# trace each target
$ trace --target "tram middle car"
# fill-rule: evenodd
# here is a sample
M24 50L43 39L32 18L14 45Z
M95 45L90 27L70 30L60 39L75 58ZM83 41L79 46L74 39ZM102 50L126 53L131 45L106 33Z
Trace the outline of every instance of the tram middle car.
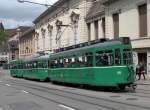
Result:
M22 60L21 59L12 61L10 63L10 72L11 76L16 77L28 79L38 80L42 81L46 81L49 80L48 71L48 65L49 55L45 55L43 56L33 57L33 58Z
M40 56L36 58L32 58L31 60L24 61L24 66L23 71L24 69L23 78L37 80L43 81L47 81L49 80L48 71L48 65L49 55L43 55L45 56Z
M73 49L68 50L62 49L63 51L58 52L50 55L49 64L49 76L51 81L62 82L67 83L88 85L106 87L120 87L118 88L123 89L127 86L134 84L135 79L135 75L133 62L132 53L132 48L130 40L128 37L125 37L114 40L107 41L100 43L83 47L80 47Z

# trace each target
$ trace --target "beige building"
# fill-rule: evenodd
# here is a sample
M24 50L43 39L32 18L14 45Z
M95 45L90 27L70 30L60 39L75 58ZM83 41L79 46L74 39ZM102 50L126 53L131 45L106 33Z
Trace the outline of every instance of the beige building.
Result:
M47 53L49 53L53 52L54 49L57 49L61 47L65 47L71 45L77 44L88 41L88 32L87 25L85 19L91 5L95 0L59 0L59 1L55 3L52 7L49 8L43 13L34 21L35 25L35 51L38 52L43 51Z
M33 27L29 29L22 34L19 38L19 58L23 59L29 57L33 55L35 51L34 49L35 45L34 46L35 42L34 44L35 39L34 41L35 37L34 39L35 35L35 31Z
M147 73L150 74L150 0L103 0L103 2L105 6L105 10L106 28L106 37L112 39L112 38L116 38L120 36L128 36L131 38L132 42L133 48L138 57L138 61L137 63L141 62L145 64L145 68L147 68Z
M9 61L14 60L19 58L19 38L22 34L23 33L30 28L26 26L19 26L18 28L9 30L7 31L10 31L10 37L8 41L9 51ZM14 32L11 32L12 31Z
M86 19L87 26L88 30L88 39L89 41L94 40L105 38L106 38L106 34L105 23L105 12L104 8L105 9L103 4L102 1L103 0L97 0L94 2L93 3L87 14Z

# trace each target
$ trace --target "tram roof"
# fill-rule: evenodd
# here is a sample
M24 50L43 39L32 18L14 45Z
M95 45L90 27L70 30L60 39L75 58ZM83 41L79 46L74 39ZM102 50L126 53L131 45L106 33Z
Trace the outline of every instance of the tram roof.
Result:
M49 59L49 56L51 55L43 55L45 56L40 56L34 59L37 60L42 60L40 59L45 60Z
M20 59L16 59L9 62L11 63L16 62L21 63L19 62L24 62Z
M50 57L52 58L56 56L58 57L59 56L60 57L65 54L69 54L72 53L70 54L77 52L77 51L81 52L82 51L86 51L90 49L97 48L102 48L110 46L109 47L111 46L123 44L122 43L121 41L107 41L109 42L100 43L89 46L78 48L74 49L61 52L51 54Z
M34 61L45 60L49 59L49 55L44 55L42 56L33 57L31 58L23 60L26 62Z

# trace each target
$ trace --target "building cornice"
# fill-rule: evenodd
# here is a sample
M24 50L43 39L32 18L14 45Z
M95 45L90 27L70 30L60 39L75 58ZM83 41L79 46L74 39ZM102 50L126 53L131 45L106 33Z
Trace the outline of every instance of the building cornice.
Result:
M48 15L50 14L57 9L60 8L64 8L64 9L69 7L70 6L64 7L61 5L64 3L69 1L71 0L59 0L55 3L54 4L54 5L50 7L38 17L32 22L35 24L37 24L40 20L44 18ZM61 7L61 6L62 6L63 7Z
M32 27L30 28L26 31L20 36L18 37L21 38L22 38L29 34L33 33L34 35L35 29L36 28Z
M105 12L106 11L101 11L103 12L99 12L92 16L90 16L85 19L87 23L93 22L93 21L101 19L103 16L104 18Z
M113 3L117 1L120 1L118 0L102 0L103 5L108 5Z

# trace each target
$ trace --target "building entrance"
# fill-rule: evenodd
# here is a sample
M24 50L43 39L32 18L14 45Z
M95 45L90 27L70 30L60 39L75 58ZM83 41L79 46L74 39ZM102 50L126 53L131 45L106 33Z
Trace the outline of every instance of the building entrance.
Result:
M147 53L138 53L138 61L139 65L140 63L144 64L144 67L147 75Z

